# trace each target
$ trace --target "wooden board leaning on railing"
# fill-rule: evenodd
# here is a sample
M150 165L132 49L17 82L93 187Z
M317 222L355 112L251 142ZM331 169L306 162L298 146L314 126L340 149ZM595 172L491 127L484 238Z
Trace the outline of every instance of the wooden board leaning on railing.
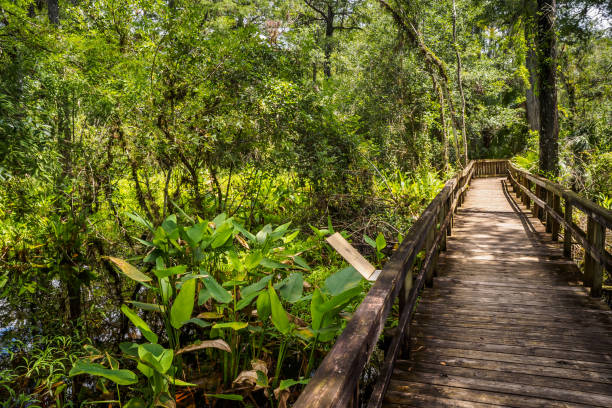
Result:
M360 377L378 341L394 302L398 297L400 318L396 333L389 347L385 352L385 360L377 383L370 397L368 407L380 407L387 387L398 352L408 337L406 333L420 289L425 283L431 285L438 258L439 251L446 249L446 236L450 235L453 222L453 214L463 201L466 190L477 166L477 162L471 161L455 178L447 182L442 190L432 201L420 217L410 229L399 248L391 257L384 267L380 275L348 323L346 327L320 365L309 383L293 406L297 408L330 407L355 407L358 400L358 390ZM413 267L418 254L425 250L425 258L418 273L413 277Z
M546 231L551 233L553 241L558 239L561 226L564 231L564 256L571 258L571 247L573 238L581 245L585 252L584 275L584 285L591 288L590 293L592 297L600 297L602 291L603 271L604 267L612 274L612 256L606 251L605 244L606 229L612 229L612 211L603 208L565 188L542 177L536 176L509 163L508 168L508 176L515 192L527 208L531 208L533 215L546 223ZM573 220L572 215L574 207L583 212L587 217L587 229L586 234ZM563 210L561 203L563 200Z

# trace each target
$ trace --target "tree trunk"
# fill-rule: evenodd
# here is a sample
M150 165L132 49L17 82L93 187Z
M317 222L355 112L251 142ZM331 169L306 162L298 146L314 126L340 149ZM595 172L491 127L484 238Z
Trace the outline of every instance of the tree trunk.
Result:
M49 20L52 24L57 25L59 24L59 0L47 0L47 6L48 16Z
M558 176L558 121L556 79L556 45L555 22L556 0L538 0L537 31L536 37L538 49L538 95L540 111L540 148L539 167L542 172Z
M326 26L325 34L324 55L324 74L326 78L331 78L331 64L332 42L334 30L333 21L334 23L334 16L333 9L330 3L327 10L327 17L325 18Z
M465 98L463 90L462 81L461 75L462 67L461 59L459 51L459 46L457 40L457 35L456 24L457 20L456 5L455 0L452 1L453 11L453 39L456 56L457 63L457 67L456 71L458 84L461 100L461 127L463 143L463 155L464 165L467 165L468 161L468 151L466 131L465 116Z
M526 65L529 75L529 84L526 90L526 117L530 130L539 132L540 128L539 109L539 103L536 94L537 72L537 58L534 40L534 23L536 3L535 0L525 0L524 5L525 16L524 29L524 36L527 47L526 60Z

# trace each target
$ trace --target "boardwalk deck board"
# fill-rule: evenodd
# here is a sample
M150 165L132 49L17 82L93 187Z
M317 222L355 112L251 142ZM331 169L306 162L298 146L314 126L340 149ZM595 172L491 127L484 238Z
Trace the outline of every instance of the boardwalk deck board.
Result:
M514 197L502 178L484 178L473 180L465 201L457 214L452 236L447 238L447 250L439 257L438 272L434 287L423 292L410 327L410 359L396 361L384 402L387 408L412 407L611 407L612 397L612 312L601 300L590 297L587 290L580 285L580 274L575 264L563 257L563 242L553 242L544 225Z

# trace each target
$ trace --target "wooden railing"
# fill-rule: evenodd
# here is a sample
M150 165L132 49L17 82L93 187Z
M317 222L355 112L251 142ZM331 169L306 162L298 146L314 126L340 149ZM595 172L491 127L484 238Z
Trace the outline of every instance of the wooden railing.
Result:
M612 257L605 247L605 241L606 229L612 229L612 212L585 199L555 183L541 177L533 175L509 163L508 168L508 176L514 191L526 207L531 209L533 214L545 223L547 232L551 233L554 241L559 240L561 226L563 230L563 240L564 256L572 258L572 244L574 239L584 250L584 274L583 279L584 285L590 287L590 294L594 297L600 297L602 293L603 273L604 268L612 274ZM587 216L587 232L573 221L573 213L574 209L581 211Z
M508 159L485 159L481 160L475 160L474 177L503 176L507 175L508 169Z
M431 287L436 270L439 252L446 249L446 238L453 226L453 215L461 205L472 177L507 176L516 191L528 207L532 201L534 214L546 219L547 230L557 239L561 224L564 229L564 254L570 257L572 236L586 249L585 282L591 286L591 294L598 297L601 292L602 267L609 269L612 264L610 255L605 249L605 230L612 227L612 213L564 189L559 185L519 169L506 160L477 160L471 162L453 179L447 182L409 231L403 242L384 267L380 275L294 405L298 408L323 407L357 407L359 403L359 382L363 371L378 341L392 307L397 299L399 307L399 320L395 335L385 353L385 359L376 383L368 401L368 408L380 408L387 389L396 359L401 349L407 350L407 330L414 311L418 295L424 284ZM587 234L572 221L572 208L577 208L588 216ZM423 251L424 257L417 271L417 255ZM561 198L566 211L561 211Z
M294 405L299 408L328 407L344 407L358 406L359 382L362 373L377 343L393 304L398 298L399 310L399 322L396 333L385 353L386 358L377 382L370 397L368 407L379 407L386 391L397 355L407 337L405 333L411 319L419 292L424 284L431 286L436 269L439 252L446 248L446 236L450 235L453 223L453 214L462 203L470 181L478 168L482 176L486 173L480 162L471 161L455 178L447 182L441 191L432 201L420 217L411 228L398 249L391 257L384 267L380 275L317 370L313 377ZM414 265L418 254L424 250L424 258L417 273L413 276ZM501 168L487 164L487 168L492 167L497 171Z

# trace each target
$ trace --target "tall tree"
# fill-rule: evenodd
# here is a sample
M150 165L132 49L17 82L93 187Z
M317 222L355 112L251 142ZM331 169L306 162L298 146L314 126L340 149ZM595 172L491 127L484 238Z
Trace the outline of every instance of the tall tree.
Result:
M557 95L556 84L556 39L555 26L556 0L538 0L537 23L536 41L537 45L538 67L537 71L538 77L538 91L540 127L539 147L540 145L539 167L542 172L557 175L559 170L558 165L558 136L559 132L558 123Z
M331 77L331 56L333 49L333 37L336 30L344 30L359 29L359 25L354 22L355 10L361 2L360 0L305 0L305 4L316 13L315 19L322 22L325 30L324 41L324 55L323 70L326 78Z
M456 1L452 0L453 24L453 40L457 61L456 72L459 92L461 100L461 127L463 143L463 155L464 165L467 165L468 161L468 151L466 130L465 117L465 98L462 81L462 64L457 37L457 20Z
M524 22L523 26L524 32L524 37L527 48L526 53L526 67L528 71L528 85L526 89L526 114L529 127L531 131L540 131L539 102L536 95L537 79L537 58L534 39L536 8L537 7L536 0L524 0L523 8L524 16Z
M59 0L47 0L47 6L48 16L49 20L52 24L57 25L59 24Z

